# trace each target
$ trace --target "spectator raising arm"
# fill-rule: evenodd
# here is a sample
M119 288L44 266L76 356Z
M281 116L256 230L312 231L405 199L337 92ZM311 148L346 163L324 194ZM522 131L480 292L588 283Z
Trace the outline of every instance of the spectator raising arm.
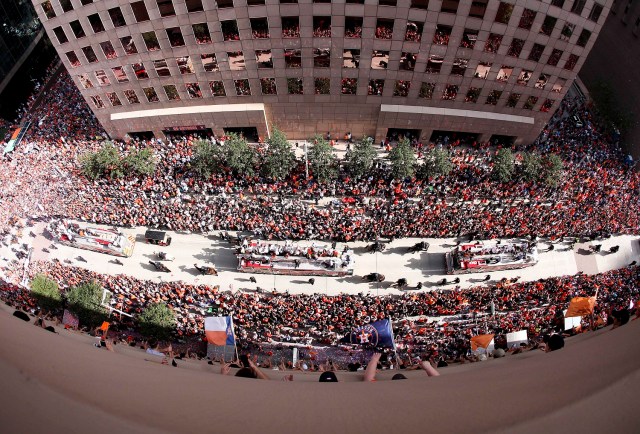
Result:
M367 382L376 381L376 376L377 366L381 356L381 353L374 353L371 358L367 366L363 380Z

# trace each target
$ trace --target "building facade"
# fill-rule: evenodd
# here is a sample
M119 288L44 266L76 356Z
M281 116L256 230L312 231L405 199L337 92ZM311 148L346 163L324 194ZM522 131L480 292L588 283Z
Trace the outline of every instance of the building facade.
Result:
M162 136L174 132L210 130L218 134L237 130L249 136L266 137L274 124L292 139L304 139L318 133L341 137L349 131L356 137L366 134L378 139L406 134L425 140L446 136L468 140L526 142L534 140L572 83L598 35L613 0L333 0L32 0L60 57L108 133L117 138L130 134Z

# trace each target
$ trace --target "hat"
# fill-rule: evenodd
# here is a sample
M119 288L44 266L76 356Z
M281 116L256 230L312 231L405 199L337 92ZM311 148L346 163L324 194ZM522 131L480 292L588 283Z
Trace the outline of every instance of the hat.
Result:
M330 371L328 371L322 373L319 379L319 382L338 382L338 380L334 372Z
M392 380L400 380L407 379L407 378L404 374L400 373L396 373L392 378Z

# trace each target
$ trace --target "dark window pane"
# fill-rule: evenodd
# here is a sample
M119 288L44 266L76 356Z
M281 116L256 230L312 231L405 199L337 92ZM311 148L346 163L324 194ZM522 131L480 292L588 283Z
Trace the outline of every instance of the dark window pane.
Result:
M67 43L68 39L62 27L58 26L59 27L54 28L54 33L60 44Z
M146 46L149 51L155 51L160 49L160 46L158 40L154 31L152 31L148 32L142 33L143 38Z
M530 30L537 14L535 11L529 9L525 9L521 17L518 27L528 30Z
M179 27L176 27L172 28L167 28L166 30L170 44L173 47L177 47L184 46L185 42L183 36Z
M267 18L250 18L250 22L252 33L252 37L256 39L262 39L270 37L268 23Z
M135 54L138 52L134 42L131 36L121 37L120 40L121 42L124 50L127 55Z
M552 6L555 6L559 8L562 8L564 4L565 0L552 0L551 3Z
M136 21L139 22L148 21L150 18L145 4L144 1L137 1L131 4L131 5Z
M41 6L47 18L50 19L56 17L56 14L49 0L47 0L41 4Z
M69 23L69 24L74 34L78 39L81 38L85 37L86 35L79 21L75 20Z
M577 41L577 45L583 47L585 47L591 35L590 31L586 29L583 29Z
M428 8L429 0L412 0L411 3L411 8L414 8L427 10Z
M446 13L457 13L458 6L459 4L459 0L443 0L441 8L441 12Z
M603 10L603 6L597 3L595 3L589 15L588 19L592 21L596 22L598 21Z
M112 21L115 27L119 27L127 25L126 24L126 22L122 13L119 7L114 7L116 8L109 9L108 11Z
M72 67L76 67L81 66L81 64L77 56L74 51L70 51L70 52L65 53Z
M580 15L582 12L586 3L586 0L575 0L572 6L571 11L573 13Z
M186 0L185 5L186 3L187 11L190 12L199 12L204 10L202 3L202 0Z
M234 7L233 0L216 0L216 2L218 6L218 8L232 8Z
M508 24L512 14L514 6L512 4L501 2L499 6L498 10L496 14L495 21L504 24Z
M224 41L239 40L239 32L236 20L228 20L226 21L221 21L221 27Z
M528 57L528 60L537 61L535 62L539 61L542 55L545 48L543 45L539 44L534 44Z
M86 46L88 47L83 47L82 50L86 58L89 63L93 63L98 61L97 57L94 52L94 51L91 46Z
M557 18L550 16L547 15L541 27L540 32L541 33L546 35L549 36L551 35L554 29L554 27L557 21Z
M94 32L95 33L99 33L105 31L105 29L99 14L96 13L88 16L88 19L91 25Z
M196 43L201 44L206 44L212 42L210 34L208 27L206 23L201 23L199 24L193 24L192 27L194 31L194 36L196 40Z
M476 1L472 1L472 2L469 14L470 17L480 18L480 19L484 18L488 2L488 0L480 0Z
M175 12L174 7L171 0L157 0L158 7L160 12L161 17L175 16Z
M70 0L60 0L60 3L62 8L64 12L68 12L74 9L73 8L73 7Z

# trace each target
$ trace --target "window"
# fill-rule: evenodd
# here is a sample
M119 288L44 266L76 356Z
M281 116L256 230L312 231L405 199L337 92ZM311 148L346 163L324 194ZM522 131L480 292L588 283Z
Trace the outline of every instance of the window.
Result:
M507 99L506 106L506 107L515 108L522 94L518 93L511 93Z
M296 0L280 0L280 3L283 4L296 4L299 2Z
M62 27L58 26L53 29L54 33L60 44L63 44L68 42L68 38L65 33ZM52 16L55 17L55 14ZM44 8L44 3L43 6Z
M490 70L492 66L492 63L488 62L479 62L479 63L474 74L474 78L477 78L486 79Z
M517 84L522 85L526 85L530 79L532 74L532 71L528 70L522 70L519 75L517 80Z
M70 26L76 38L79 39L85 37L86 35L79 21L78 20L74 20L69 23Z
M375 37L378 39L391 39L392 37L394 24L394 20L390 19L377 19L377 22L375 32Z
M148 87L150 88L143 88L143 91L147 99L150 103L159 101L158 95L153 87Z
M359 17L345 17L345 38L361 38L362 32L363 18Z
M107 59L113 59L118 57L116 52L113 46L110 41L107 41L100 43L101 48L104 54Z
M218 8L233 8L234 6L233 1L231 0L216 0L216 2L218 6Z
M385 51L373 50L372 53L371 65L371 69L387 69L389 60L389 52Z
M94 95L96 96L91 96L90 98L97 109L101 109L106 107L105 106L102 100L99 95Z
M221 81L212 81L208 83L213 97L225 97L226 95L223 82Z
M94 87L93 84L89 78L88 74L82 74L78 76L78 78L80 83L84 89L89 89Z
M553 86L551 92L558 93L560 93L566 83L566 79L558 78L556 82Z
M144 79L148 79L149 77L143 64L144 63L135 63L131 65L135 75L137 79L141 80Z
M124 90L124 94L129 104L139 104L140 102L134 90Z
M544 89L549 79L549 75L542 73L541 73L538 79L534 85L535 88L540 89Z
M124 17L119 7L115 7L108 10L109 14L114 25L114 27L121 27L126 25L126 22Z
M231 70L245 70L245 59L242 51L238 51L236 52L227 52L229 66Z
M538 100L538 97L530 96L525 103L523 107L523 109L531 110L534 107Z
M456 58L453 63L451 73L451 75L455 75L464 76L465 72L466 71L469 59L461 58Z
M419 93L419 98L428 99L432 99L435 88L435 83L427 82L422 82L421 87Z
M269 69L273 68L273 63L271 50L256 50L255 52L257 67L260 69Z
M584 47L586 46L591 35L590 31L586 29L583 29L576 43L579 46Z
M99 15L100 14L95 13L95 14L90 15L87 17L92 28L94 33L98 33L106 31L105 30L104 26Z
M260 79L261 91L263 95L276 95L277 93L276 83L275 78L262 78Z
M594 5L589 15L588 19L594 22L598 22L599 19L603 10L603 6L597 3L594 3Z
M547 15L541 27L540 32L541 33L550 37L552 33L554 28L557 21L557 18Z
M166 77L171 76L171 74L167 63L165 59L159 59L161 60L157 60L153 61L154 67L158 76L161 77Z
M492 105L497 105L498 101L502 95L502 91L496 90L492 90L487 97L485 104Z
M502 35L496 34L491 32L486 42L484 47L484 51L489 52L497 52L501 44L503 37Z
M346 3L349 4L364 4L364 0L346 0ZM282 3L282 0L281 1ZM297 3L297 0L296 1Z
M460 43L460 47L462 48L473 49L477 40L478 34L478 30L466 29L465 27L464 31L463 36Z
M252 33L252 37L255 39L263 39L270 38L268 22L267 18L250 18L250 22Z
M553 50L547 62L547 64L553 66L557 66L558 63L563 53L563 51L558 49L553 49Z
M176 47L185 46L185 42L183 36L179 27L174 27L172 28L167 28L166 31L171 47Z
M565 0L552 0L551 3L552 6L555 6L561 9L563 9L562 8L564 4Z
M508 81L508 80L511 75L513 71L513 67L511 66L502 65L500 69L496 78L496 80L500 82L504 82Z
M180 96L175 85L164 85L163 88L168 99L168 100L173 101L178 101L180 100Z
M529 54L528 59L529 60L537 62L539 61L542 55L545 48L546 47L540 44L534 44Z
M70 52L65 53L69 62L70 63L72 67L76 67L81 66L81 63L78 58L74 51L70 51Z
M459 2L459 0L443 0L441 8L441 12L446 13L450 13L454 14L457 13L458 6Z
M414 71L416 63L416 59L417 57L415 53L403 52L400 59L400 70Z
M132 11L133 9L134 16L137 22L142 22L150 20L146 6L144 1L138 1L131 3Z
M428 8L429 0L411 0L411 4L410 7L412 8L428 10Z
M358 68L360 60L360 49L348 49L343 51L343 68Z
M330 68L330 60L331 58L330 53L330 49L317 49L317 48L313 50L314 67L326 68Z
M330 94L330 79L328 78L315 78L314 81L314 90L315 94L323 95L327 95Z
M106 94L108 99L112 106L116 107L117 106L121 106L122 104L117 94L118 93L112 92Z
M514 5L504 2L500 2L495 18L495 22L504 24L508 24L511 17L513 11Z
M215 54L211 53L212 54L201 54L201 59L203 66L204 70L207 72L211 72L218 71L219 69L217 61Z
M423 24L418 22L408 21L406 30L405 35L405 41L421 42L421 36L423 29Z
M121 37L120 40L124 50L127 55L130 55L138 53L137 49L133 40L131 36Z
M465 97L464 103L477 103L478 98L479 98L481 91L481 89L476 87L470 87Z
M397 0L379 0L378 2L380 6L396 6L397 4Z
M73 8L73 7L70 0L60 0L60 4L64 12L68 12L74 9Z
M485 14L488 1L489 0L479 0L477 1L472 1L470 10L469 15L471 17L483 19Z
M508 56L515 57L519 57L524 45L525 41L520 39L514 38L512 41L507 53Z
M573 13L579 15L581 15L582 12L586 3L586 0L575 0L572 6L571 11Z
M249 82L247 79L243 79L239 80L234 80L234 82L236 90L236 94L239 96L250 96L251 92Z
M87 5L93 3L93 0L81 0L81 4L83 5Z
M433 38L433 43L437 45L448 45L449 39L452 31L452 27L438 24Z
M186 7L188 12L199 12L204 10L202 3L202 0L187 0L185 1Z
M395 83L393 94L393 96L403 97L407 97L410 89L411 82L406 80L396 80Z
M301 49L285 49L284 52L285 60L285 64L286 68L301 68Z
M573 70L577 63L580 57L574 54L570 54L563 68L564 69L569 71Z
M247 4L248 6L257 5L263 5L265 4L265 0L247 0Z
M161 17L175 16L175 11L171 0L157 0L157 2Z
M572 35L575 28L575 24L573 24L566 22L568 23L565 23L561 32L560 39L565 41L569 41Z
M442 95L442 100L448 100L452 101L456 99L459 88L459 86L450 84L447 84L445 88Z
M550 99L546 99L541 106L540 109L541 112L549 112L555 101Z
M93 63L98 61L97 57L94 52L94 51L91 46L86 46L88 47L83 47L82 50L86 58L89 63Z
M368 95L370 95L381 96L383 92L384 88L384 80L380 79L376 79L372 80L369 80L368 89Z
M199 24L193 24L192 27L194 32L194 36L197 44L207 44L212 42L212 41L208 27L206 23L201 23Z
M303 80L300 78L287 78L287 88L288 94L303 94Z
M425 71L427 73L431 73L436 74L440 73L441 69L444 59L442 56L436 55L430 55L427 64Z
M282 22L282 38L300 38L299 21L298 17L282 17L281 24Z
M323 38L327 38L331 37L331 16L313 16L313 37Z
M51 19L57 16L49 0L47 0L41 4L43 11L48 19Z
M347 95L355 95L357 92L357 82L358 82L357 78L343 78L341 81L341 93Z
M195 99L202 98L202 93L200 87L198 83L186 83L186 87L187 93L188 94L190 98Z
M148 50L151 51L156 51L160 49L160 46L158 40L154 31L150 31L148 32L142 33L143 39Z
M530 30L537 14L535 11L528 9L524 9L524 10L519 22L518 27L526 30Z
M125 83L129 81L127 76L123 68L119 66L117 67L112 68L112 72L119 83Z
M221 27L224 41L240 40L239 31L237 26L237 22L234 20L227 20L225 21L221 21Z

